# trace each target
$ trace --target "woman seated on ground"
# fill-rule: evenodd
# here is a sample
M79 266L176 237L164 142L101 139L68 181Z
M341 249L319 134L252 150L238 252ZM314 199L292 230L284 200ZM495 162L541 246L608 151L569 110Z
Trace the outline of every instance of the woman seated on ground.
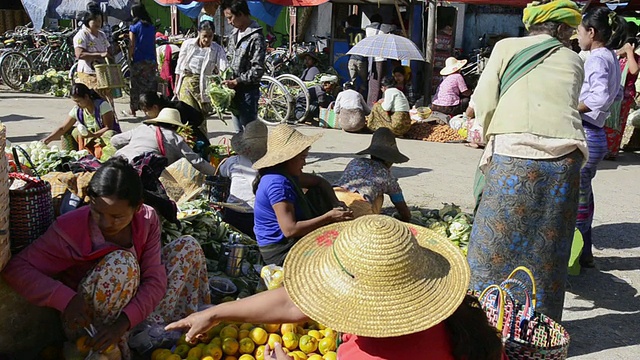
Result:
M148 119L152 119L157 117L162 109L167 108L177 109L179 111L182 123L191 127L196 143L201 140L207 147L210 143L206 133L204 133L200 127L205 120L204 115L198 110L186 103L178 100L172 102L163 96L159 96L157 92L148 92L141 95L139 103L140 108L145 114Z
M404 94L395 87L395 80L390 77L385 77L381 82L382 90L384 94L384 98L373 105L371 114L367 118L367 127L372 131L385 127L390 129L396 136L401 136L405 134L411 126L411 120L409 112L410 108L408 101Z
M253 121L246 126L243 131L234 135L231 139L231 147L236 154L222 161L219 166L219 174L231 179L230 193L227 202L234 205L224 208L224 221L230 224L255 239L253 228L254 224L254 211L255 195L252 190L253 183L259 172L251 166L266 154L268 131L266 125L260 121Z
M206 331L220 322L227 321L258 323L300 323L312 319L343 334L337 353L338 359L358 359L499 360L503 357L501 340L496 330L488 324L487 317L476 299L466 295L470 274L466 261L458 249L446 239L425 228L407 224L386 216L370 215L348 222L326 226L302 238L291 250L285 261L285 280L283 288L263 292L247 298L222 304L194 314L168 326L169 330L187 330L186 341L193 341L204 336ZM291 359L283 353L280 344L276 344L275 353L272 348L266 351L270 359Z
M308 52L301 55L304 62L305 68L301 75L300 79L305 82L310 81L314 81L316 76L321 73L320 72L317 66L318 60L317 56L313 52Z
M405 66L398 66L393 69L392 75L396 83L396 88L404 93L410 106L411 107L415 106L416 100L411 83L411 75L410 68Z
M68 340L73 342L81 336L86 335L84 328L94 325L99 332L86 343L96 351L103 351L111 345L118 345L125 359L130 359L126 333L145 319L159 323L175 321L196 311L199 306L210 303L210 299L204 253L195 239L189 236L182 237L162 247L160 238L161 226L155 211L144 204L142 183L135 169L121 159L111 159L96 171L88 186L90 204L59 217L46 233L12 259L2 273L4 280L31 303L56 309L61 313L63 327Z
M69 113L67 118L63 124L43 140L46 145L53 141L62 138L61 148L64 150L79 150L86 149L98 158L102 156L102 149L106 146L110 144L110 140L115 134L120 133L120 127L114 116L114 112L110 104L96 93L85 85L80 83L77 83L72 86L70 94L72 99L76 104Z
M446 66L439 72L444 78L438 88L432 104L431 109L448 115L453 116L463 113L467 108L469 102L469 98L472 92L467 86L463 77L460 72L467 60L458 60L452 56L446 60Z
M111 145L117 149L114 156L121 156L132 162L139 156L151 153L162 156L167 158L169 165L184 157L197 169L204 174L209 175L215 175L215 168L192 150L181 135L176 132L180 127L184 126L180 118L180 114L178 110L169 108L165 108L161 110L156 118L145 120L143 124L131 130L113 137L111 140Z
M308 88L309 98L309 104L308 109L305 109L306 103L305 95L301 92L296 100L295 115L299 121L308 121L319 117L320 108L328 108L335 99L332 94L335 88L337 81L337 76L331 75L325 75L327 76L322 76L320 80L321 84L312 86ZM305 110L307 115L303 120Z
M371 158L356 158L350 161L346 167L341 178L337 181L335 190L337 198L345 203L354 213L354 217L371 214L379 214L383 204L384 194L388 194L399 213L401 221L410 221L411 215L404 199L402 191L396 178L392 176L390 169L393 164L406 162L410 159L398 151L394 134L388 128L380 128L374 132L370 146L356 154L370 154Z
M259 174L254 184L254 191L256 196L254 212L254 230L261 254L266 264L282 265L287 253L299 238L327 224L352 219L352 213L337 199L332 187L327 181L317 176L303 173L302 169L306 162L310 147L321 135L306 136L284 123L274 128L269 135L266 155L253 164L253 168L258 170ZM301 189L309 189L306 193Z
M371 110L361 94L355 90L355 84L348 82L343 85L344 91L339 93L335 101L334 110L338 118L338 122L343 130L349 132L356 132L361 130L366 127L366 122L365 117L370 114Z

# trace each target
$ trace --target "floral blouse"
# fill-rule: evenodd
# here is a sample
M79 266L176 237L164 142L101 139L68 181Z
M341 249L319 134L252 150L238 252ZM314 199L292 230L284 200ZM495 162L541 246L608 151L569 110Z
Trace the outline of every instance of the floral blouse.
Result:
M382 163L378 161L366 158L355 158L348 163L342 176L335 185L344 188L352 192L356 192L362 195L368 202L372 203L378 198L388 193L393 203L403 202L404 198L397 179L393 177L389 169Z

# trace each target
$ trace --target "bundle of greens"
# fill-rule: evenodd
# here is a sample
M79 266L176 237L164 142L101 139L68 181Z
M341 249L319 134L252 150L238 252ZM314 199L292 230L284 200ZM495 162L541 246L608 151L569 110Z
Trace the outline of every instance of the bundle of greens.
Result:
M70 87L71 85L66 71L57 71L54 69L49 69L41 75L32 75L26 83L22 87L21 91L40 93L48 93L51 95L58 97L64 97L69 95Z
M218 115L220 119L224 122L223 117L223 112L229 111L233 113L232 104L232 100L235 95L235 91L222 84L226 80L230 80L232 76L231 69L227 69L218 75L213 75L208 78L208 86L207 90L214 110Z
M37 173L41 176L54 171L60 171L62 165L69 162L76 161L90 153L86 150L76 151L71 151L61 150L56 146L49 147L40 141L34 141L24 145L14 145L24 149L34 166ZM31 165L23 155L22 152L18 152L18 159L23 166L31 167ZM12 153L12 147L7 147L5 151L8 155Z

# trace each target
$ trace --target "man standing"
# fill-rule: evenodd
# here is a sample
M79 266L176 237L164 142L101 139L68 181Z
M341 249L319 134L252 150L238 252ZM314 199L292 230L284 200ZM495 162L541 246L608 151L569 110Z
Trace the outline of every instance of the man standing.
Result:
M365 57L358 55L351 55L348 64L348 69L351 83L356 84L356 81L359 77L359 90L362 95L366 96L367 89L368 67L368 62ZM348 26L345 30L349 44L349 48L354 46L367 35L360 25L360 16L353 14L347 18L347 24Z
M266 49L266 43L262 28L250 16L250 11L246 0L224 0L221 5L225 17L230 25L234 27L228 41L227 54L229 58L229 65L233 73L233 79L225 81L226 86L237 91L232 103L235 113L232 117L236 133L242 131L247 124L257 119L258 107L258 101L260 97L260 81L264 73L264 64Z
M386 67L387 59L380 57L376 57L372 59L369 59L369 70L368 103L370 107L380 99L381 92L380 94L381 87L380 82L387 75L387 71ZM366 37L370 37L376 35L392 33L396 30L396 26L383 23L383 17L377 13L370 17L371 24L365 29Z

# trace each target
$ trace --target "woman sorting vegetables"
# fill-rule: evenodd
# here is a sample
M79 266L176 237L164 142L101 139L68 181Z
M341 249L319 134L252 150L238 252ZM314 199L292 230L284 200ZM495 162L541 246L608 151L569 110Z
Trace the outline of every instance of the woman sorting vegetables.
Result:
M88 186L90 204L59 217L44 235L12 258L2 274L5 281L31 303L56 309L61 313L63 326L67 339L74 342L93 324L98 333L86 342L95 351L103 352L111 345L118 345L124 359L131 359L127 343L127 332L145 319L159 323L171 322L197 311L199 306L210 303L210 299L204 254L196 240L189 236L181 237L162 247L160 238L161 226L155 210L143 204L142 183L135 169L122 159L111 159L96 171Z
M372 131L382 128L388 128L397 136L402 136L411 128L411 120L409 112L410 108L408 100L402 92L395 87L395 80L391 77L384 77L381 82L381 87L384 94L384 98L373 105L371 113L367 118L367 127Z
M384 194L388 194L399 213L401 221L411 221L411 214L404 199L403 194L397 179L392 176L390 169L393 164L406 162L410 159L398 150L395 136L388 128L380 128L374 132L370 146L356 154L370 154L370 159L364 158L356 158L350 161L346 167L341 178L337 181L335 191L337 197L353 210L355 217L370 214L379 214L383 204Z
M176 67L176 76L178 76L176 87L179 100L184 102L198 110L205 116L212 111L211 100L206 90L207 84L206 77L224 71L227 67L227 58L224 49L219 45L213 41L215 28L213 18L208 15L204 15L200 20L198 27L198 37L193 39L188 39L182 44L180 53ZM205 120L200 126L202 133L207 134L207 126Z
M121 131L118 123L115 119L114 112L110 104L95 92L82 83L76 83L71 87L70 96L76 104L69 113L67 118L63 124L43 140L45 144L47 144L62 137L62 142L61 146L62 150L81 150L86 149L92 153L99 160L102 156L102 149L109 145L112 137Z
M223 321L259 323L301 323L312 319L343 334L337 352L337 359L358 360L396 360L403 359L450 360L495 360L506 359L498 333L488 324L487 317L475 298L466 295L469 279L469 268L459 249L445 238L426 228L404 223L387 216L368 215L349 222L332 224L311 232L294 245L285 261L284 287L263 292L247 298L222 304L194 314L167 326L168 330L186 330L186 341L193 341L203 337L208 329ZM265 359L291 360L277 343L274 349L267 349Z
M111 145L117 149L114 156L121 156L132 162L137 158L143 155L151 153L157 155L167 158L169 165L184 157L197 169L204 174L209 175L215 175L215 168L192 150L181 135L176 132L179 128L185 126L181 121L179 110L170 108L165 108L161 110L156 118L145 120L144 123L136 128L113 137L111 140Z
M110 44L109 40L104 32L100 30L103 25L103 14L95 3L89 3L94 5L87 5L87 11L82 20L83 26L74 37L73 41L77 63L77 76L76 83L83 83L89 88L94 90L104 99L108 101L113 106L113 98L111 94L111 89L98 89L97 76L96 77L95 65L106 63L106 58L110 57Z
M131 113L126 115L135 116L137 111L141 110L139 102L140 96L144 93L151 91L157 91L158 87L155 39L156 28L152 23L151 18L143 4L137 4L132 6L131 11L133 18L133 23L130 27L129 32L129 52L131 67L131 72L130 109Z
M190 126L196 142L202 141L206 147L210 144L207 134L203 133L199 126L205 121L204 115L198 110L183 101L171 101L164 97L159 95L154 91L141 94L139 102L140 108L145 114L148 119L152 119L157 117L162 109L167 108L175 109L179 111L182 123Z
M353 215L337 198L330 184L320 177L304 173L302 169L306 163L310 147L322 135L307 136L285 124L276 126L268 136L266 155L254 163L253 168L259 171L254 186L254 191L256 195L254 211L254 230L261 254L266 264L282 265L286 255L299 238L327 224L352 219ZM309 189L305 194L302 189Z

